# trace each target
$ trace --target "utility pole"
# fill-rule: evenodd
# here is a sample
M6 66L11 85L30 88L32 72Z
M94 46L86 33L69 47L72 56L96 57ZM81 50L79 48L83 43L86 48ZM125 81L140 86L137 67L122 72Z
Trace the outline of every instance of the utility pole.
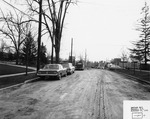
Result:
M41 40L41 36L42 22L42 0L39 0L39 23L38 36L38 48L37 61L37 72L40 68L40 54Z
M28 73L28 56L29 50L28 52L29 48L29 41L27 40L28 38L26 40L26 76Z
M86 67L87 57L87 50L85 50L85 65Z
M72 62L72 57L73 45L73 37L71 40L71 64Z

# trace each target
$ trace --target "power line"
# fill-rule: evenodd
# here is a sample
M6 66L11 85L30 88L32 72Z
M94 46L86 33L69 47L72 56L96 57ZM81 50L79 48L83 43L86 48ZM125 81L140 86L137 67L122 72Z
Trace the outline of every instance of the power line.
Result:
M100 6L102 6L102 4L94 2L87 2L79 1L76 3L87 5Z

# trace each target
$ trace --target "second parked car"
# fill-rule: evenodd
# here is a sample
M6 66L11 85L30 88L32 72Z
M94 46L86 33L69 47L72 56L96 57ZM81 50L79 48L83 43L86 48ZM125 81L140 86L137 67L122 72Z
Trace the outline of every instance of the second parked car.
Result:
M71 64L73 63L64 63L62 64L64 68L67 68L67 74L71 74L75 72L75 67Z

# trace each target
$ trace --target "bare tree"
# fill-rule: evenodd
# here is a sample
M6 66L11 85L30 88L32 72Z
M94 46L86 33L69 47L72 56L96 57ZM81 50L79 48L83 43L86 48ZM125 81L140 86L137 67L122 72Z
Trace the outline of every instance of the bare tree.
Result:
M56 61L57 64L59 61L59 57L61 41L62 33L64 25L64 23L68 8L69 8L70 4L75 4L76 2L72 0L58 0L60 1L52 0L44 0L43 2L42 9L42 13L44 21L44 22L41 23L45 26L45 29L42 30L45 31L45 30L47 31L43 33L49 33L49 36L51 40L52 46L52 56L51 60L53 64L53 48L55 49ZM40 1L38 0L26 0L28 4L29 8L32 12L33 14L38 13L36 14L40 14L38 10L38 5L35 4L35 3L39 4Z
M29 23L23 22L24 15L22 14L17 13L14 9L15 13L14 15L12 12L9 12L6 16L1 10L2 16L1 15L0 20L1 24L3 24L3 26L1 26L0 30L1 34L3 34L5 39L10 39L13 45L12 47L15 49L16 55L16 64L18 64L20 50L21 46L25 39L25 34L28 27Z
M125 61L129 60L128 59L127 54L125 51L122 51L121 57L123 64L123 68L125 68L124 65Z

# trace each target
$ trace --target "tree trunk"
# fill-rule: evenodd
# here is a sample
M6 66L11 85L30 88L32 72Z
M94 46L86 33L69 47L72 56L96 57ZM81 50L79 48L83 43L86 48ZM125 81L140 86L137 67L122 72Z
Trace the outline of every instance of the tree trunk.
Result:
M56 63L59 63L59 59L60 51L60 42L57 42L55 45L55 53L56 59Z
M28 47L27 45L26 52L26 76L28 73Z
M56 63L59 63L59 52L56 52Z
M147 63L147 58L146 47L145 49L144 58L145 61L144 62L146 67Z
M144 53L145 63L145 67L147 64L147 54L146 49L147 51L146 44L146 34L147 36L146 32L145 34L144 47L145 47L144 49Z
M19 59L19 51L17 49L16 54L16 65L18 65Z
M54 45L52 41L52 45L51 58L51 63L52 65L54 61L53 60L54 54L53 56L54 52L53 49L54 51Z
M55 52L56 56L55 54L56 58L56 63L59 63L59 59L60 49L61 37L59 31L59 29L56 29L55 42Z

